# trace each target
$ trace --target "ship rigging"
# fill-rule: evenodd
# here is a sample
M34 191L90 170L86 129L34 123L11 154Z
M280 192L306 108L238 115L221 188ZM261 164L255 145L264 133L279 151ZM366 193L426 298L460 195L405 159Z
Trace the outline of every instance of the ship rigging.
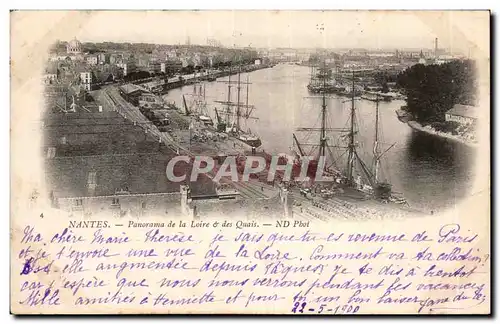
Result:
M388 202L407 203L404 199L395 195L391 190L391 185L382 179L380 172L381 159L395 144L390 145L385 151L381 152L379 112L379 99L376 100L375 133L372 152L373 158L371 168L364 162L358 151L359 146L357 141L358 129L356 113L356 91L351 91L350 106L348 127L340 128L334 128L328 127L327 122L328 107L327 102L328 84L323 77L322 89L318 91L321 95L321 123L319 128L297 128L297 132L319 132L319 141L315 143L301 143L297 135L293 133L293 141L299 166L307 159L309 164L307 174L314 179L320 167L325 175L333 176L333 180L346 188L352 188L371 195L376 199ZM312 146L313 150L318 149L312 160L306 156L311 155L303 149L307 146ZM351 89L355 89L356 71L352 70L351 75ZM341 166L341 160L347 153L347 159L345 169ZM338 135L331 138L326 134L334 132ZM331 139L338 139L337 143L332 143ZM334 152L338 153L336 157Z
M206 94L205 83L200 83L199 85L195 84L193 88L193 101L190 108L188 108L184 96L183 98L186 114L187 115L193 114L196 115L198 120L207 126L213 126L213 121L209 114L208 109L206 98Z
M215 111L218 123L217 128L218 132L224 132L231 136L236 138L241 141L254 148L258 148L262 145L260 138L249 129L245 131L242 126L242 118L246 127L246 121L250 119L257 120L252 114L255 108L253 105L249 105L249 78L247 73L246 82L242 82L241 77L241 66L238 71L236 82L231 80L231 72L227 80L217 82L225 83L228 85L227 100L225 101L216 100L215 102L220 104L226 109L216 110ZM242 98L241 92L242 90L242 85L246 85L246 103L241 102ZM236 87L236 101L232 101L232 95L231 90L234 84Z

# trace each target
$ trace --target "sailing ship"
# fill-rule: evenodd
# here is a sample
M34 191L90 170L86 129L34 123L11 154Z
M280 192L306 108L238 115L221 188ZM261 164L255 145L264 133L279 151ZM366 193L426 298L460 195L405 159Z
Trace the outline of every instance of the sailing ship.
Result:
M311 70L310 81L307 87L310 93L333 93L335 89L334 85L331 81L331 77L332 75L331 70L326 67L325 65L319 67L311 66Z
M319 67L311 66L311 72L310 81L307 87L310 93L317 94L325 93L328 94L344 94L347 88L344 86L339 78L338 70L334 73L325 63Z
M254 106L248 104L249 98L249 90L248 73L247 76L246 82L241 82L241 68L239 68L237 76L237 81L231 81L231 73L230 73L227 81L218 81L220 82L229 84L228 85L227 101L213 101L224 106L220 109L215 109L217 120L217 130L227 134L254 148L259 148L262 144L261 139L249 129L245 131L243 129L242 120L246 123L247 120L252 119L257 120L258 118L252 116L252 113L255 108ZM241 102L241 85L246 84L246 103ZM236 101L232 101L231 90L233 84L236 84L237 92L236 91L237 96Z
M183 101L186 115L194 116L202 123L207 126L213 126L214 123L208 112L208 105L206 99L205 83L202 83L193 85L193 101L191 107L192 108L188 108L184 94L183 97Z
M345 189L349 188L368 195L382 202L392 202L400 204L407 204L406 200L396 193L392 192L392 187L390 183L382 179L380 170L381 164L381 157L395 145L392 145L383 152L380 152L381 144L379 137L379 116L378 99L376 101L375 136L373 146L371 167L362 159L359 151L356 137L359 132L356 121L356 110L355 106L356 92L351 91L351 107L349 115L349 128L330 128L327 124L327 110L326 91L322 91L321 120L321 125L317 128L305 127L296 129L300 132L320 132L319 143L301 143L295 133L293 134L294 150L296 157L294 164L294 176L301 168L303 163L306 163L306 157L313 156L313 160L307 159L308 164L307 173L314 183L318 168L323 168L323 174L330 175L333 181ZM314 155L305 151L305 146L311 146L318 149ZM345 169L340 166L341 158L347 153L346 165ZM351 89L355 89L355 71L352 71L352 84ZM334 132L337 136L330 137L326 134ZM337 143L331 143L333 139L337 139ZM323 85L327 86L326 80L323 80Z

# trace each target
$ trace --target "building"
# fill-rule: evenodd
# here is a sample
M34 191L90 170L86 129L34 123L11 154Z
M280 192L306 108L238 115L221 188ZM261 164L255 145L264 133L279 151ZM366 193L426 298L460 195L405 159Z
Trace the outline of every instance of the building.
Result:
M161 63L152 61L148 63L147 71L151 73L158 73L162 72L161 65Z
M67 53L70 54L81 54L83 49L82 50L82 45L75 37L74 39L68 42L66 48Z
M113 75L113 79L114 81L119 80L123 78L123 72L122 68L115 66L117 65L107 64L99 64L96 70L98 70L101 72L108 72L112 74Z
M141 55L136 58L137 66L141 68L147 68L150 62L151 61L149 56L145 55Z
M478 112L478 108L473 106L457 104L445 113L445 120L459 123L463 125L468 125L472 124L477 120Z
M202 57L199 53L195 53L192 57L191 59L192 65L196 67L197 66L201 66L202 64Z
M146 83L144 83L141 85L142 87L150 92L158 92L163 90L165 84L165 80L162 78L156 78L151 81Z
M57 83L57 81L58 75L55 73L45 73L43 76L43 83L46 84L53 84Z
M110 55L106 53L100 53L97 55L98 59L98 63L101 64L109 64L110 62Z
M88 65L95 66L98 64L99 60L97 55L91 55L86 57L86 61Z
M173 215L180 198L180 184L166 182L165 166L172 154L160 147L157 140L148 136L141 127L121 117L117 112L98 109L77 109L69 113L58 113L48 114L44 120L44 144L46 179L50 189L53 205L76 216L88 216L104 211L120 216L127 212L142 216L147 210L153 214L160 212L164 214L167 209L166 205L172 205L169 209Z
M139 103L139 107L152 108L162 108L164 103L163 102L159 97L154 95L154 94L145 92L147 93L142 93L139 97L138 101ZM153 90L158 87L158 85L154 85L154 81L150 83L145 85L146 88L149 89Z
M195 218L227 217L233 219L240 217L251 219L272 215L291 215L287 211L291 206L291 200L287 199L286 191L281 191L278 197L256 201L242 196L237 189L228 186L227 190L215 183L207 176L201 175L196 182L189 182L192 165L179 163L175 166L173 171L177 176L187 174L187 179L181 182L173 182L167 178L165 170L170 160L178 154L166 145L143 124L125 118L111 106L90 103L84 98L71 100L76 103L72 109L50 109L43 118L42 129L42 141L45 184L52 207L67 212L69 216L76 220L84 220L112 216L119 218L128 216L137 217L157 216ZM134 92L137 87L127 86L120 89Z
M114 82L115 80L114 74L108 71L101 71L97 70L95 71L94 72L95 81L94 83L102 85Z
M165 60L174 60L178 58L178 54L177 54L176 50L171 50L167 52L166 52L165 56Z
M207 46L214 47L222 47L222 46L221 42L213 38L207 38Z
M119 91L122 97L123 97L128 101L132 103L138 105L140 95L144 92L139 87L135 85L130 83L131 84L125 84L119 87Z
M182 67L187 67L191 62L190 58L186 56L180 58L182 65Z
M93 75L92 71L83 71L85 72L80 72L80 81L83 86L85 90L89 91L93 90L95 81Z
M181 62L179 61L168 61L160 64L160 72L167 73L165 74L174 73L178 73L182 68L183 67Z
M49 63L42 78L43 79L43 83L48 84L53 84L57 83L59 75L60 70L59 72L58 64L53 62L49 62Z
M189 206L199 197L217 197L215 185L210 178L202 176L196 183L187 182L182 183L168 181L165 170L169 160L177 154L167 147L140 125L124 118L117 111L111 111L109 107L98 106L81 108L78 104L75 109L62 111L54 110L45 115L43 126L43 144L45 179L50 195L52 206L65 211L70 215L79 219L100 215L111 215L122 217L127 215L142 216L162 215L171 216L193 215L194 208ZM191 172L190 169L177 171ZM183 204L186 210L182 211ZM181 169L187 168L181 165Z
M443 64L448 63L455 60L456 58L451 55L439 55L435 60L435 64Z
M109 63L112 64L116 64L121 63L120 60L121 60L121 56L119 54L113 53L109 55Z
M60 61L64 61L68 59L71 60L75 60L76 58L76 56L64 54L65 55L51 54L53 55L49 56L49 61L53 61L55 62Z
M136 71L136 65L131 62L127 63L123 62L124 63L120 63L116 64L116 66L123 69L123 76L126 76L131 73Z

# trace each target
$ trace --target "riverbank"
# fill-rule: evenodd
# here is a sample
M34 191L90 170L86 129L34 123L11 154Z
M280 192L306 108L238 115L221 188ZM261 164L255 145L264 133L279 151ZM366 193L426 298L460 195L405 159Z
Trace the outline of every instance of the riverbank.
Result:
M463 136L450 134L451 133L443 132L439 131L433 128L429 125L423 126L418 122L414 120L413 116L408 112L402 109L396 110L396 114L400 122L405 123L413 129L418 131L425 132L425 133L455 141L470 147L477 147L478 145L477 141L472 140Z
M396 118L395 111L407 103L403 101L380 102L379 113L379 121L382 126L384 143L396 143L397 149L392 149L386 154L383 166L384 175L394 184L393 190L402 194L408 201L411 207L436 212L452 205L454 201L462 199L461 192L470 185L468 166L463 158L451 159L446 156L453 150L460 151L469 147L450 140L442 140L421 133L423 136L411 136L414 130ZM251 129L261 137L265 151L271 154L289 152L290 142L297 126L315 126L321 103L314 97L310 98L306 88L310 79L309 70L303 67L287 64L281 64L275 68L254 72L249 76L250 88L250 103L255 106L255 115L259 120L250 122ZM327 101L332 113L328 115L328 128L344 128L346 120L350 119L350 112L342 102L346 100L340 96ZM355 102L357 115L364 123L360 126L360 134L372 134L375 120L375 103L364 100L360 100ZM224 107L211 103L216 99L225 100L227 93L227 84L222 82L206 82L206 96L209 107ZM164 98L166 102L175 102L183 113L182 94L186 95L186 100L191 99L188 95L193 93L193 88L172 89ZM372 136L359 136L359 142L366 148L373 147ZM443 187L442 183L454 182L454 187ZM210 109L212 120L216 120L215 112ZM302 141L307 142L306 138L298 137ZM273 94L270 101L269 93Z
M147 91L151 91L158 95L163 95L167 94L169 90L175 89L205 81L212 82L218 81L217 79L238 74L239 73L248 73L263 69L271 68L275 66L271 64L262 64L258 65L249 65L241 66L240 69L230 68L225 68L221 70L213 70L202 73L180 74L173 77L161 79L157 77L151 77L146 79L136 80L129 83L143 86Z
M451 140L461 143L470 147L478 147L478 143L462 137L461 136L453 135L449 133L441 132L434 129L430 126L423 126L419 123L413 120L408 120L410 121L405 122L413 129L430 134L436 136L437 136Z

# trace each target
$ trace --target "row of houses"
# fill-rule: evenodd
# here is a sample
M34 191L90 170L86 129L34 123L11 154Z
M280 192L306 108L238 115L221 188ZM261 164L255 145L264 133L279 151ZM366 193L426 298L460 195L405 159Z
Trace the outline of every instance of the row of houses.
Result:
M42 77L43 82L48 85L61 84L59 85L80 84L88 91L92 91L100 85L122 79L137 72L146 72L152 74L167 74L190 73L183 70L206 66L215 66L219 63L229 61L240 52L226 52L212 49L207 52L194 48L168 49L159 47L150 52L113 51L109 52L85 52L83 44L77 38L66 43L66 53L56 52L51 54L46 68ZM241 55L252 55L252 51L242 51Z
M456 104L445 113L445 121L456 122L462 125L473 125L477 121L479 114L479 109L475 106Z
M61 62L50 62L48 63L42 76L43 83L47 85L60 85L65 86L80 84L88 91L94 90L97 86L123 79L126 70L121 66L107 64L96 67L90 66L83 63L76 63L64 64L67 62L63 61Z

